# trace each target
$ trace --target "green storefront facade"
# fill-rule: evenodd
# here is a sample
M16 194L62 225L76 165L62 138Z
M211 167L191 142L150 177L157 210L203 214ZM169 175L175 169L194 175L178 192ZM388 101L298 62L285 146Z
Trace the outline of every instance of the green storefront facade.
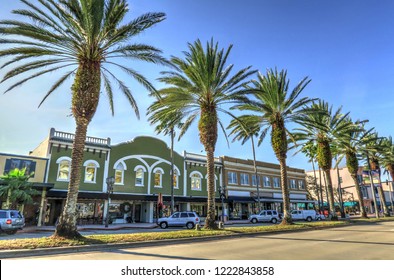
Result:
M171 150L165 142L157 138L146 136L138 136L132 140L117 144L111 144L110 138L87 137L77 206L78 224L84 224L103 223L108 209L113 223L141 222L153 223L160 216L169 214L171 198L171 175L174 179L173 190L176 211L195 211L202 217L206 216L207 210L207 172L205 155L189 153L185 151L181 154L174 151L173 157L174 169L173 175L171 171ZM37 156L48 159L46 182L54 186L46 193L46 203L42 216L43 224L54 224L61 213L66 199L71 161L73 134L51 129L49 135L36 149L31 152L31 156ZM226 157L216 157L215 162L215 188L217 217L225 216L231 217L232 202L226 200L222 207L219 190L228 185L225 165ZM244 185L230 187L232 193L237 190L242 194L248 195L244 190L250 191L250 204L246 209L253 211L254 196L252 187L245 189ZM106 179L113 176L115 180L112 193L108 197ZM301 181L304 175L303 170L299 170L297 176ZM306 194L306 190L296 190L300 194ZM273 193L281 190L272 189Z

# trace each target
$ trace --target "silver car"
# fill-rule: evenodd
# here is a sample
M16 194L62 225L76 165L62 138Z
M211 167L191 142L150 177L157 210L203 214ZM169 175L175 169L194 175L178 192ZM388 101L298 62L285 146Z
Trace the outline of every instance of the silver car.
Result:
M160 227L164 229L170 226L177 226L181 227L185 226L189 229L193 229L195 225L200 223L200 219L196 213L194 212L177 212L168 217L160 218L159 218L157 223Z
M275 210L263 210L258 214L252 215L249 217L249 221L253 223L262 222L270 222L274 224L276 224L280 218L278 212Z
M23 216L19 211L15 210L0 210L0 232L4 232L7 234L14 234L25 226L25 220Z

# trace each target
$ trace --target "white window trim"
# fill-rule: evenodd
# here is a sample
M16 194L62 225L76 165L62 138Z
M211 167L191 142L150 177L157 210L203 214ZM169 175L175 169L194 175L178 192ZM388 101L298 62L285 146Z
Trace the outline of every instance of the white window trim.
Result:
M154 178L153 183L154 181L154 188L160 188L164 187L162 185L162 177L164 173L164 170L162 168L158 167L156 167L153 171ZM155 185L155 176L157 171L161 172L160 173L160 185Z
M249 174L245 173L240 173L240 182L241 186L249 186L250 185L249 182ZM243 183L242 182L242 175L246 175L248 179L247 178L248 182L247 184Z
M100 166L98 162L94 160L89 160L85 161L83 165L85 168L85 170L84 183L93 184L97 183L96 182L97 172L97 170ZM94 164L95 166L94 176L93 181L86 181L86 175L87 169L89 164Z
M56 164L58 164L58 170L56 176L56 181L63 182L69 182L70 178L71 168L71 158L69 157L68 157L65 156L61 157L56 160ZM58 178L60 169L60 163L63 161L69 161L69 167L68 178L66 179L60 179Z
M192 171L194 172L191 172L189 176L191 179L191 190L194 191L202 191L202 178L204 178L202 174L201 173L197 171ZM192 178L194 174L195 176L195 174L199 175L200 182L199 186L200 184L200 189L193 189L192 186Z
M126 166L125 165L123 162L119 162L115 167L114 165L115 175L117 170L118 170L117 168L120 164L123 168L121 177L121 181L120 183L116 183L115 181L115 185L124 185L124 174L125 170L127 170Z
M142 169L143 171L142 179L142 183L140 184L136 184L136 182L134 182L135 184L135 186L140 187L144 187L144 177L146 176L143 174L147 172L145 167L141 165L137 165L134 169L134 172L137 172L137 170Z
M229 171L227 173L227 180L229 185L237 185L238 183L237 172ZM229 177L230 179L229 173L234 173L235 175L236 181L235 183L231 182L230 183Z

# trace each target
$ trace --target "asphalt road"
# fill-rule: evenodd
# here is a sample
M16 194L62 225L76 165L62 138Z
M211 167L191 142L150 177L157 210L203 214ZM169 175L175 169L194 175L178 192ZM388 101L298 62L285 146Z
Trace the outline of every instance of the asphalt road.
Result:
M186 260L263 260L390 260L394 260L394 222L385 222L368 225L355 225L338 228L320 230L247 236L232 239L216 240L183 244L176 244L126 249L104 250L100 251L48 256L30 257L23 259L71 260L171 260L175 259Z

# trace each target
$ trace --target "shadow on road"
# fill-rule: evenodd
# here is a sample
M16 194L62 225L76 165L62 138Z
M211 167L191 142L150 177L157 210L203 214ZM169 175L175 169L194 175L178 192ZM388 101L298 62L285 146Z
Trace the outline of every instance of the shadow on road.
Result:
M208 260L210 259L202 258L192 258L181 256L174 256L157 254L145 253L134 252L122 250L123 249L118 249L114 250L110 250L109 252L113 253L129 255L143 256L152 257L156 257L165 259L169 259L188 260Z

